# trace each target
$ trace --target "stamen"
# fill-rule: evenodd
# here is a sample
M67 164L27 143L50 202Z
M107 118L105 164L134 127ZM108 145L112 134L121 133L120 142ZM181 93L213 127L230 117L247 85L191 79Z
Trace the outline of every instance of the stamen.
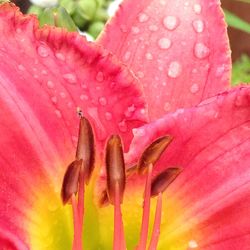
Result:
M159 194L164 192L167 188L178 176L182 171L182 168L175 167L177 168L169 168L164 171L157 176L152 182L151 191L151 197L157 196Z
M159 138L149 145L142 154L138 164L138 169L139 173L144 173L149 165L149 164L153 164L154 165L159 159L162 154L171 142L173 138L169 136L164 136Z
M74 236L72 250L82 250L81 235L79 224L79 216L77 204L75 195L74 194L71 198L73 217L74 232Z
M75 160L75 161L71 163L68 167L64 176L61 192L61 196L64 206L70 200L73 195L77 193L78 189L78 180L81 166L82 162L81 160Z
M150 207L151 189L152 171L153 166L151 163L148 168L148 172L147 177L144 194L143 214L142 219L141 230L139 243L137 249L138 250L145 250L147 241L149 224L150 211Z
M124 232L123 226L121 209L121 205L123 198L125 187L125 165L124 160L123 149L121 139L118 135L114 135L109 138L106 147L106 156L105 161L106 159L107 183L107 192L110 203L114 205L114 229L113 246L113 250L126 250Z
M114 135L109 138L109 139L106 146L106 161L107 183L107 191L109 199L109 200L113 205L114 203L114 196L116 188L117 183L119 187L119 188L121 203L122 203L124 191L125 189L125 165L124 160L123 149L121 141L121 139L118 135Z
M162 211L162 194L161 192L158 196L156 209L154 223L151 239L148 250L156 250L157 248L160 232L161 219Z
M183 170L180 168L168 168L157 176L152 182L151 191L151 197L156 196L158 196L156 209L155 214L154 224L151 238L148 250L156 250L157 248L158 243L159 239L161 222L162 208L162 195L163 193L166 189L177 177L181 172Z
M94 167L95 153L94 138L94 134L90 123L86 118L82 116L80 119L79 133L76 154L76 159L78 160L82 160L82 168L81 173L83 170L84 174L84 178L87 185L92 174Z

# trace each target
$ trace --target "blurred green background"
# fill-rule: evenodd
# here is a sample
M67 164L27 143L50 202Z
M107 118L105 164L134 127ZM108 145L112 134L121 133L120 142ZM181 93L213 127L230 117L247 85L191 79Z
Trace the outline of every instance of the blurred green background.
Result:
M112 12L111 4L114 5L122 0L30 0L13 0L13 2L19 6L26 13L34 13L38 15L40 21L40 25L48 24L65 27L72 32L77 30L86 34L90 40L94 40L103 28L105 24ZM222 0L222 6L226 16L226 20L229 26L228 31L232 53L233 67L232 84L238 84L242 82L246 82L250 83L250 0Z

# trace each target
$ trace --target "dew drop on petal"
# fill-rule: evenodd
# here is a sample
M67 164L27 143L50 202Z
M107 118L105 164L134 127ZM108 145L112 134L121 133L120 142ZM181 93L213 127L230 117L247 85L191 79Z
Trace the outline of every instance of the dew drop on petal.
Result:
M192 24L195 31L195 32L200 33L202 33L204 30L204 22L201 20L194 20Z
M63 92L60 93L61 98L65 98L66 96L67 95Z
M105 115L106 120L108 121L112 120L112 114L110 112L106 112Z
M181 73L182 68L181 67L180 63L176 61L174 61L170 63L168 70L168 76L172 78L177 78Z
M127 51L126 53L125 51L125 55L124 53L123 59L125 62L129 60L131 55L131 52Z
M19 63L18 68L20 71L25 71L25 67L21 64L20 65Z
M96 76L96 80L99 82L101 82L105 79L104 78L103 72L99 71Z
M133 26L131 29L131 31L133 34L137 34L141 31L140 30L137 26Z
M57 97L55 96L54 95L51 99L52 103L56 104L57 102Z
M63 54L59 52L55 53L56 58L57 58L62 61L65 61L65 57L64 54Z
M82 94L81 96L80 94L80 98L81 100L85 100L85 101L89 99L90 98L86 95Z
M151 60L153 59L153 55L152 54L148 52L147 54L146 52L146 56L145 54L146 59Z
M200 14L202 10L202 8L200 4L194 4L193 7L193 9L196 14Z
M44 45L39 45L37 49L38 54L42 57L44 57L44 58L49 56L49 49Z
M58 118L61 118L62 116L61 112L59 110L55 110L55 114L56 114Z
M190 92L194 94L198 92L199 90L199 85L197 84L193 84L190 88Z
M150 25L149 28L150 31L154 32L158 30L158 26L156 25Z
M194 249L198 248L198 245L196 241L195 240L191 240L190 242L189 240L188 246L190 249Z
M136 74L137 77L140 78L144 78L145 75L144 74L142 71L138 71Z
M143 23L144 22L148 21L149 17L148 15L144 13L140 13L138 17L139 22Z
M210 52L210 51L208 47L202 43L196 43L194 49L194 55L199 59L203 59L209 56Z
M53 82L49 80L47 83L47 87L50 89L53 89L54 87L55 86Z
M168 102L167 101L164 105L164 109L166 112L170 111L171 107L171 104Z
M158 46L162 49L166 49L170 48L171 44L171 43L170 39L166 38L161 38L158 42Z
M126 132L128 128L127 127L126 122L124 120L120 122L119 121L118 126L120 131L122 132Z
M168 16L164 18L163 21L164 27L168 29L168 30L172 30L176 29L179 24L179 22L177 18L178 17L172 16Z
M69 84L76 84L77 82L77 78L75 74L69 73L68 74L64 74L63 77Z
M107 103L107 99L104 97L100 97L99 100L100 105L105 106Z

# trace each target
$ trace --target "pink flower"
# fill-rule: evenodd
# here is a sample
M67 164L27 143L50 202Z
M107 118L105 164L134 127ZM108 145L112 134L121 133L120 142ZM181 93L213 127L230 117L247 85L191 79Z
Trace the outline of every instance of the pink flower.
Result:
M139 242L144 187L147 178L144 212L145 216L151 195L155 194L158 198L156 213L152 209L150 219L151 226L156 215L156 230L153 234L158 249L184 250L189 249L215 250L248 249L250 242L250 225L249 221L250 207L250 159L249 146L250 124L250 87L230 88L230 55L224 19L217 0L136 0L125 0L117 14L110 22L96 43L90 43L75 33L69 33L64 30L48 27L39 30L36 17L22 15L14 5L6 4L0 6L0 86L1 144L0 159L1 163L0 182L0 249L54 249L71 249L73 235L73 228L71 206L63 206L60 196L61 187L67 166L74 160L78 135L79 119L75 111L80 108L93 128L96 148L94 174L85 189L85 199L83 239L85 249L112 249L113 231L119 236L123 236L119 212L119 198L109 192L118 191L111 186L113 175L108 172L108 181L102 166L104 162L103 150L107 140L112 135L118 134L123 142L127 174L125 192L117 193L121 195L123 220L127 249L134 249ZM106 150L106 162L108 171L111 163L116 162L112 169L118 166L119 178L125 177L119 136L112 136ZM182 167L182 171L165 191L160 184L173 179L158 179L163 172ZM108 187L108 197L116 206L116 223L113 229L113 206L99 207L100 193ZM158 153L158 147L147 149L156 141L165 142L167 147L155 161L149 157ZM148 175L139 174L133 169L134 164L148 168ZM75 231L74 249L79 249L79 234L81 230L76 224ZM74 214L76 222L82 213L77 210ZM161 224L161 232L158 241L157 224ZM156 198L151 198L151 207L155 208ZM147 218L142 229L148 233ZM122 237L114 243L124 243ZM173 138L171 143L163 140ZM71 202L74 208L74 193Z

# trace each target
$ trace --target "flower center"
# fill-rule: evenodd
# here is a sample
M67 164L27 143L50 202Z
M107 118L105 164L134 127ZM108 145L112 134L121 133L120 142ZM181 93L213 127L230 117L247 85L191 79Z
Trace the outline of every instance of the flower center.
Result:
M107 141L104 160L106 167L106 187L100 198L100 206L109 205L113 205L114 209L113 250L126 250L126 245L121 207L122 205L126 184L135 174L146 175L142 219L140 237L135 250L153 250L157 248L160 232L162 209L162 194L181 172L181 168L169 168L164 171L153 178L152 174L154 165L173 139L169 136L160 137L145 149L136 166L128 168L125 165L122 140L119 135L112 135ZM61 192L61 197L64 204L68 203L72 206L74 230L74 234L72 250L83 250L83 243L82 239L84 223L84 195L85 185L88 185L94 169L95 149L94 133L90 122L83 116L81 111L78 111L80 119L78 142L75 159L68 167L64 176ZM149 233L149 222L151 203L151 197L157 197L157 202L155 210L154 223L150 241L148 241Z

